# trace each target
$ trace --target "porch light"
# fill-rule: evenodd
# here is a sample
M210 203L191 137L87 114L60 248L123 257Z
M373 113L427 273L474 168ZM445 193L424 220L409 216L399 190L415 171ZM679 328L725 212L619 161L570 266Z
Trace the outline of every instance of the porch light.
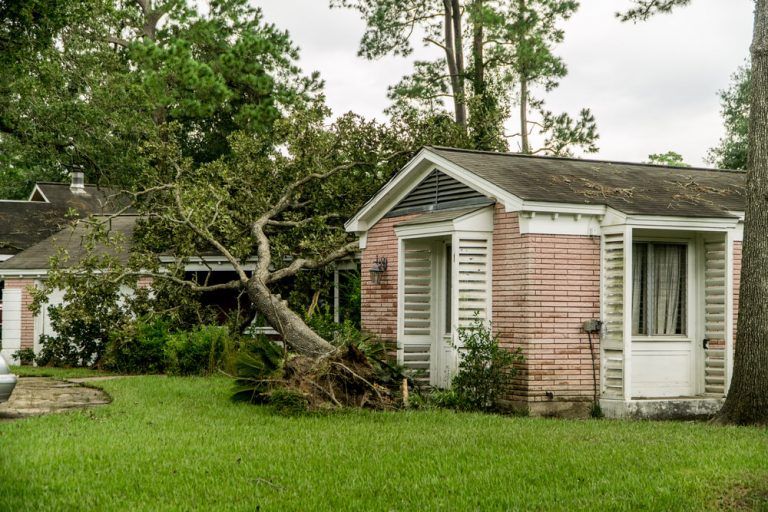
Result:
M370 273L371 282L375 285L380 285L382 276L387 268L387 259L384 257L379 257L377 256L372 266L369 271Z

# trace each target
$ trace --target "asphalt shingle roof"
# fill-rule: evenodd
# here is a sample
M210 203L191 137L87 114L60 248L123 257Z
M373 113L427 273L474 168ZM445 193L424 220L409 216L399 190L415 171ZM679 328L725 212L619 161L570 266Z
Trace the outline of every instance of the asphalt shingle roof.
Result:
M3 270L20 270L45 269L49 268L51 257L56 255L60 248L66 250L69 257L64 266L70 266L79 262L86 253L85 246L86 237L90 232L90 228L84 221L78 221L75 225L65 228L35 244L15 256L0 264L0 276ZM132 215L123 215L108 220L110 238L119 233L124 237L124 243L120 252L111 246L108 248L103 245L98 245L97 251L101 254L106 253L117 255L123 263L127 261L136 222L139 217Z
M81 217L91 214L98 214L113 211L120 206L120 200L115 200L107 189L99 189L92 185L86 185L83 193L72 193L69 183L38 183L38 187L48 201L44 201L38 194L30 201L20 201L0 200L0 254L15 255L68 226L67 213L73 210Z
M440 147L429 147L431 151L524 200L576 204L605 205L627 214L684 216L689 217L734 217L730 212L744 210L745 173L741 171L672 167L643 164L533 156L517 154L474 151Z

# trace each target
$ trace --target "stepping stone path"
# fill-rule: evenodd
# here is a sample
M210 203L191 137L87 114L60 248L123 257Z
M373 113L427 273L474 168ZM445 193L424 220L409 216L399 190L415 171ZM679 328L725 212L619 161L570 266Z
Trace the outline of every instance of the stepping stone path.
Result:
M100 377L65 380L65 381L44 377L20 377L9 401L0 405L0 420L15 419L51 413L58 413L110 403L111 399L106 393L100 390L84 386L83 383L110 379L115 377Z

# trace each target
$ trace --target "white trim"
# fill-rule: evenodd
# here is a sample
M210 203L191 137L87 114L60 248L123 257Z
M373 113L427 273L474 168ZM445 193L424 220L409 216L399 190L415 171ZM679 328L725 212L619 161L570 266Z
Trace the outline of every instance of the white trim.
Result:
M46 277L49 269L10 269L6 270L0 270L0 279L11 277L22 277L41 278Z
M36 201L31 201L37 191L38 191L43 198L45 203L50 203L50 201L39 186L39 184L35 184L35 185L27 200L27 202L38 202Z
M623 239L624 247L624 281L623 290L624 294L623 303L624 324L623 329L623 337L624 339L623 350L624 374L623 372L624 399L628 401L632 399L632 309L633 288L632 286L633 250L633 229L629 226L625 226Z
M14 256L15 255L1 254L0 255L0 262L6 261Z
M488 206L465 214L454 219L434 222L427 221L421 224L409 224L395 227L395 233L398 238L405 239L422 238L440 236L449 236L454 232L458 231L475 232L486 232L491 233L493 230L493 206Z
M364 232L374 225L408 194L413 188L417 186L426 175L436 168L443 173L492 199L500 201L504 204L507 211L518 211L523 203L521 199L498 186L474 174L425 148L423 148L408 164L371 198L355 216L344 224L347 232Z

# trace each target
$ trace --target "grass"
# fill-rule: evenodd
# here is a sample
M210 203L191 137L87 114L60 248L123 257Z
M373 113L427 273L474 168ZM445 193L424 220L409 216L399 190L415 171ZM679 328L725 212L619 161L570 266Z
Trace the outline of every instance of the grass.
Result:
M663 423L596 420L572 421L461 414L447 411L415 411L392 413L356 412L288 418L272 414L268 408L232 403L228 401L229 381L222 379L144 377L99 382L114 399L111 405L86 411L0 423L0 509L5 510L409 510L702 510L723 507L768 509L768 437L765 429L720 427L699 423Z
M59 379L94 377L105 376L112 375L108 372L88 369L86 368L60 368L46 367L24 366L11 366L11 372L19 376L28 377L51 377Z

